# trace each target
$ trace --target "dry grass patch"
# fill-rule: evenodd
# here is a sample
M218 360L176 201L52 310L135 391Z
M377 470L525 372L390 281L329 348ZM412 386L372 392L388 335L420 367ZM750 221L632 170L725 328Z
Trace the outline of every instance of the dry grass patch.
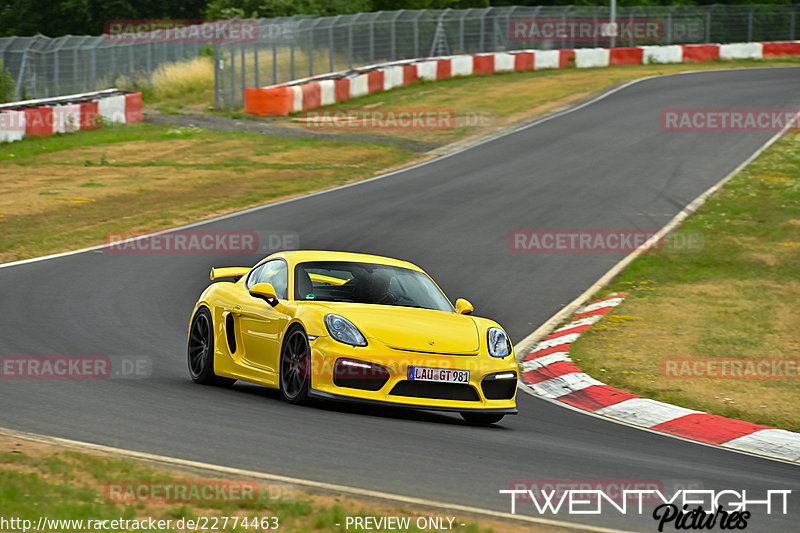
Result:
M106 483L154 482L159 484L201 483L205 481L218 481L221 477L195 471L172 469L115 457L96 452L75 451L9 436L0 436L0 478L3 482L0 492L0 514L36 521L40 515L53 519L169 519L203 517L254 517L275 516L279 518L279 530L333 532L342 531L345 516L438 516L449 515L465 526L455 526L453 531L464 533L548 533L567 530L465 514L350 496L332 492L311 491L301 486L258 481L258 498L256 502L230 503L209 501L200 503L172 504L143 502L124 505L106 501L103 491ZM230 524L225 531L252 531L252 527L233 529ZM420 531L413 527L408 531Z
M272 137L250 134L213 132L190 129L174 133L168 128L143 127L137 129L143 138L108 143L103 141L103 131L72 134L87 139L86 145L52 149L48 143L65 142L58 138L39 139L42 149L32 150L23 143L0 147L0 185L5 193L0 196L0 262L103 243L109 233L154 231L273 201L370 177L387 168L401 166L419 158L416 154L390 146L363 143ZM15 157L2 159L3 151L17 150Z
M178 100L187 104L209 103L213 101L214 95L214 65L212 57L202 56L190 60L164 64L159 67L152 73L151 80L153 97L159 100Z
M471 124L450 129L423 129L373 130L336 128L335 131L345 133L363 133L367 131L403 138L445 143L459 140L469 135L480 134L563 108L589 97L604 89L639 78L690 71L732 68L798 65L799 59L718 61L708 63L622 66L586 69L555 69L454 78L435 82L423 82L385 92L375 93L354 100L320 108L319 113L342 111L352 109L388 110L413 109L451 110ZM304 127L298 121L298 116L280 120L294 122L296 127ZM471 116L484 119L469 120ZM330 132L333 128L319 128Z

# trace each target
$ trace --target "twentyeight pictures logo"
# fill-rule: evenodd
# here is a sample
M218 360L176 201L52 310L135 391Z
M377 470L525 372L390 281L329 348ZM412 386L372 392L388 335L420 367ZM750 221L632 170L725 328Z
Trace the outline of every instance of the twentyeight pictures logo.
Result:
M768 515L777 514L788 515L788 500L792 491L787 489L769 490L756 493L743 490L680 489L673 492L646 484L642 487L624 488L600 486L595 488L570 488L562 490L557 487L550 489L517 488L501 489L498 493L509 495L511 514L517 514L521 504L540 514L598 515L612 513L623 515L650 515L657 523L658 532L663 532L667 528L672 530L709 529L733 530L746 528L754 510L763 511ZM651 502L656 502L648 506L644 505Z

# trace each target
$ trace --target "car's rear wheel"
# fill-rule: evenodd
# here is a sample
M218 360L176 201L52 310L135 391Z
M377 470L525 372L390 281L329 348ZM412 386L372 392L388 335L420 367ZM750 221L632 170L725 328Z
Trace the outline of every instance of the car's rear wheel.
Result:
M285 400L294 404L306 403L309 399L310 379L310 351L307 336L301 327L295 327L288 332L284 341L282 349L280 367L280 389Z
M213 322L211 314L207 308L203 307L198 310L192 321L188 345L188 363L190 375L194 382L202 384L224 386L230 386L237 380L218 376L214 372L214 337Z
M466 422L472 425L489 425L497 423L504 418L504 414L500 413L487 413L465 412L461 412L460 415Z

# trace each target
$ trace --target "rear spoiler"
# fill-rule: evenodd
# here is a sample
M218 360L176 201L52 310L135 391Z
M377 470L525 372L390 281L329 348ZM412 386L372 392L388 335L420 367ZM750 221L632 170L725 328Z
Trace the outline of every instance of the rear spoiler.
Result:
M210 278L212 281L220 278L233 277L237 280L246 274L250 271L250 267L222 267L220 268L212 268L210 274Z

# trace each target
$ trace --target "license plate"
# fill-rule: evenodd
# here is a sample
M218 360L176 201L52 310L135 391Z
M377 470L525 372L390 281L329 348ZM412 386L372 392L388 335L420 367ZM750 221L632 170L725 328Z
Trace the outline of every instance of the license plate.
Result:
M408 366L408 380L425 381L454 383L469 384L470 370L464 370L430 367Z

